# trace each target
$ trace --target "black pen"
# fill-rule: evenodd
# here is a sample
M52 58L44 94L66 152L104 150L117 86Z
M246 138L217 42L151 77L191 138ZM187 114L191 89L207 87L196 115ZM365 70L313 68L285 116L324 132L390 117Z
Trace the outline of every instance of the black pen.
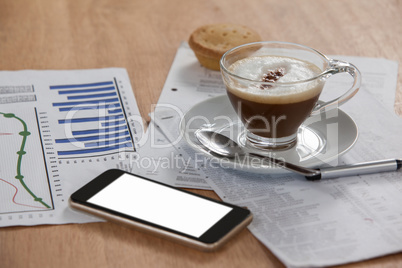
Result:
M385 160L374 161L342 166L327 168L317 169L321 172L317 175L305 176L309 180L317 180L331 178L351 176L367 174L395 171L401 169L402 165L402 159L389 159Z

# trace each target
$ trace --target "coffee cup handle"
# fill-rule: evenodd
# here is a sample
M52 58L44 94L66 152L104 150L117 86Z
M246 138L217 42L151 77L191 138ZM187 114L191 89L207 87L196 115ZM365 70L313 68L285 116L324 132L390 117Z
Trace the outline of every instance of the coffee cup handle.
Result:
M352 87L342 95L330 101L322 103L317 104L312 111L311 115L316 115L326 110L330 110L339 106L346 102L354 96L360 88L361 82L361 74L357 67L350 63L338 60L330 59L329 62L329 67L323 75L327 78L338 73L343 73L345 72L352 76L354 80Z

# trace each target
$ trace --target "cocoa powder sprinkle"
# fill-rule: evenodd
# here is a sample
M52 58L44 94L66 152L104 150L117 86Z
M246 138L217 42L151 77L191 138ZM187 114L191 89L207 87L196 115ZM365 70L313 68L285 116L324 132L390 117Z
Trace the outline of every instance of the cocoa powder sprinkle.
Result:
M276 82L277 80L285 75L285 68L281 67L280 68L276 68L278 69L268 71L268 73L263 76L262 81L265 82ZM272 87L271 85L261 85L261 89L264 89Z

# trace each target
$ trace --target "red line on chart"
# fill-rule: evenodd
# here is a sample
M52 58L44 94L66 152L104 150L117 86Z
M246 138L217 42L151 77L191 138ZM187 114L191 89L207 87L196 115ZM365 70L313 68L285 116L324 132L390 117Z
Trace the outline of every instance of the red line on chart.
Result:
M13 203L18 204L16 205L28 206L26 207L36 208L43 209L43 207L32 206L30 205L19 203L15 201L16 196L18 192L18 188L16 186L5 180L0 178L0 180L8 184L13 187L14 187L15 191L15 193L12 199Z
M0 137L2 135L12 135L14 133L0 133Z

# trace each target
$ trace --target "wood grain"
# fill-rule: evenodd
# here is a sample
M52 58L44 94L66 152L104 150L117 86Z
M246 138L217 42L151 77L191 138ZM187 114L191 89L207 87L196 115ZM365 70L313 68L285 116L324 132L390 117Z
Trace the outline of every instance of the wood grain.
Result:
M0 70L41 69L77 69L111 67L124 67L128 71L140 111L145 120L149 120L147 115L157 101L179 44L187 40L191 32L200 25L219 22L230 22L246 25L258 31L264 40L278 40L300 43L317 49L326 54L351 55L370 57L381 57L402 62L402 0L339 0L335 1L303 0L294 1L290 0L275 1L269 0L195 0L191 1L177 0L82 0L78 1L60 0L0 0ZM0 228L0 267L202 267L284 267L277 258L246 230L219 251L214 253L202 253L145 234L108 223L93 223L51 226ZM348 265L342 267L402 267L402 253ZM402 116L402 75L399 69L395 109ZM207 191L195 191L203 194L216 197L214 193Z

